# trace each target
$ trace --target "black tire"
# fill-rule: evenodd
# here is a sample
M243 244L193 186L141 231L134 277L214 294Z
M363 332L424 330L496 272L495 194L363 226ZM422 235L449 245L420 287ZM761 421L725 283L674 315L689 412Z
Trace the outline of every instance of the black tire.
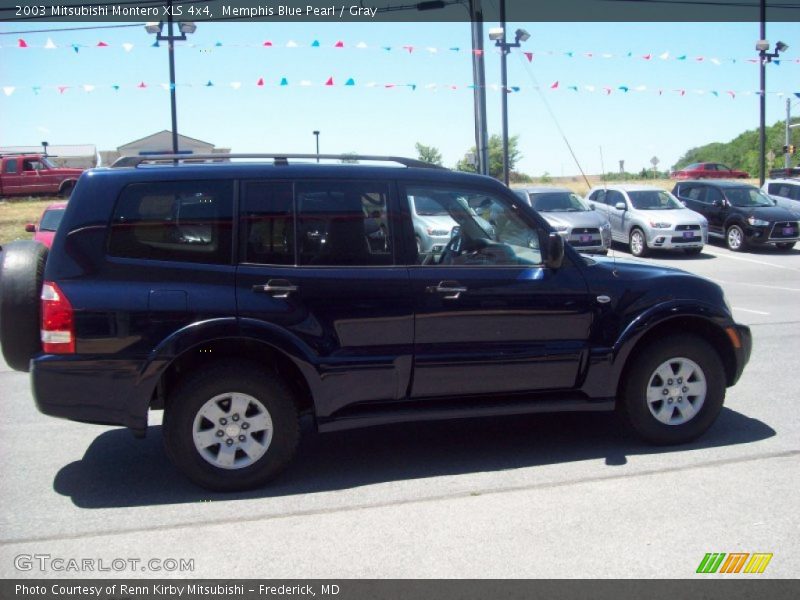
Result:
M12 369L28 372L30 359L41 351L41 305L40 300L44 269L48 251L45 246L32 240L14 241L4 247L2 265L0 273L0 344L5 361Z
M780 243L776 244L777 248L782 251L788 251L794 248L795 244L795 242L786 242L784 243Z
M209 490L229 492L258 488L273 478L287 466L295 452L300 436L297 406L290 388L275 374L268 371L262 366L239 361L224 361L190 375L169 397L166 405L163 426L164 441L167 454L180 470L193 482ZM265 408L272 423L272 436L265 453L249 465L232 468L218 467L202 456L194 441L195 421L200 411L211 399L231 393L245 394L255 399ZM229 435L246 437L249 433L244 429L233 434L225 433L222 437ZM235 450L237 456L249 460L243 450ZM243 416L240 421L242 429L248 416ZM214 423L212 428L220 427L224 426ZM223 450L221 441L217 453Z
M744 251L747 247L747 243L744 232L741 226L737 224L732 224L726 229L725 242L728 249L734 252Z
M720 358L716 350L702 338L689 334L679 334L658 340L637 351L620 385L620 396L616 405L629 427L641 438L653 444L664 445L684 444L695 439L706 431L717 418L723 405L726 388L725 372ZM669 385L657 378L656 369L672 359L687 359L694 362L700 369L706 385L706 393L702 405L693 416L682 423L674 424L665 423L658 419L651 409L646 395L653 382L655 388ZM653 410L670 410L669 414L683 418L676 403L677 399L669 398L662 401L672 400L669 405L653 406ZM681 401L690 403L690 395Z
M645 233L638 227L634 227L631 231L629 241L629 248L632 255L636 257L643 257L648 256L649 250ZM640 249L635 250L634 237L636 235L641 235L641 244Z
M701 247L699 248L688 248L684 249L684 253L688 255L698 255L702 253L703 248Z
M62 184L59 190L58 195L61 197L68 198L70 197L75 186L76 182L72 181L67 181Z

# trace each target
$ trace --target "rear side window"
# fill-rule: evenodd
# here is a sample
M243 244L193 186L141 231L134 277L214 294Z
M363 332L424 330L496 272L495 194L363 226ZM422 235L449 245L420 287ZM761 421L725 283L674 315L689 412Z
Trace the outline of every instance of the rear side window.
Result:
M241 211L241 255L245 263L276 264L294 264L294 244L293 189L291 182L250 182L244 184Z
M388 213L389 189L387 184L380 182L334 182L303 183L296 186L297 240L298 265L329 265L356 266L393 265L393 249L392 229Z
M220 264L231 263L232 243L232 183L228 181L182 181L178 182L157 182L133 184L126 187L118 200L110 227L108 251L111 256L148 259Z
M6 168L5 172L11 174L16 174L17 172L17 159L10 159L6 161Z

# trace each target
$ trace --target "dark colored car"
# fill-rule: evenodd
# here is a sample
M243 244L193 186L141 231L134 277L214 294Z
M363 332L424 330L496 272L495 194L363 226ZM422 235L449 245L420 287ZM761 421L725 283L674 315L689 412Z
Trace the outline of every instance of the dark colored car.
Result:
M732 169L723 164L715 163L693 163L681 169L673 171L669 176L674 179L699 179L703 178L720 179L746 179L750 177L749 173L742 171Z
M163 434L168 455L194 482L216 490L237 490L261 485L287 465L300 438L299 417L307 415L320 432L409 421L562 411L619 411L638 435L656 444L685 443L702 434L719 415L727 387L736 384L751 353L750 329L735 323L719 285L679 270L577 254L528 204L492 178L450 171L409 159L391 159L406 167L295 163L295 157L276 156L273 161L240 163L234 154L227 163L144 164L158 158L127 160L128 167L90 170L79 181L45 263L46 249L30 241L6 247L0 303L0 339L6 359L13 368L30 370L35 403L46 414L86 422L123 425L144 436L150 410L164 409ZM410 200L424 196L446 211L456 224L440 256L417 250ZM369 236L373 220L386 224L385 236L376 244ZM483 207L493 227L486 229L473 206ZM41 289L41 305L32 304L29 291Z
M34 233L33 239L41 243L50 248L56 231L63 217L67 202L56 202L48 205L43 212L41 217L38 223L30 223L26 225L25 231L29 233Z
M749 246L773 245L782 250L789 251L800 237L800 230L798 222L798 213L775 205L775 201L755 186L731 181L688 181L677 183L673 189L673 194L685 203L687 207L705 216L708 221L709 236L715 236L724 240L728 248L734 251L743 251Z

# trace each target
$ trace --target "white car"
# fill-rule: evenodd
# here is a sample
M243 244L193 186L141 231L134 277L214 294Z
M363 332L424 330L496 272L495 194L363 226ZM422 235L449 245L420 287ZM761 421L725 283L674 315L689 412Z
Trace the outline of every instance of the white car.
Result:
M791 210L800 213L800 178L780 178L766 181L762 187L762 191L766 193L775 201L777 206Z
M633 256L644 256L652 249L681 250L688 254L699 254L707 242L708 236L708 223L705 217L687 208L669 192L653 186L639 185L610 185L592 188L585 198L596 210L606 215L611 225L612 240L627 244Z

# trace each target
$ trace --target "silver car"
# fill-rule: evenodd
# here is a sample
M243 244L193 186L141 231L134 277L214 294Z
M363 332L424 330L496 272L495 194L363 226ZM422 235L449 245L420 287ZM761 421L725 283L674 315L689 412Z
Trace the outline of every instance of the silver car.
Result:
M669 192L657 187L640 185L611 185L592 189L585 198L597 211L607 215L611 225L612 238L616 241L628 244L632 255L637 256L645 256L651 249L682 250L688 254L699 254L708 240L708 223L705 217L687 208Z
M431 253L436 254L441 253L450 241L452 236L453 228L457 226L456 222L442 205L434 199L423 196L409 196L411 213L413 222L418 253L423 254ZM478 195L468 199L472 213L480 227L492 237L494 236L494 228L491 223L480 216L472 207L472 203L479 204L485 197Z
M513 191L524 200L545 218L552 227L571 245L580 252L603 254L607 254L612 239L609 221L604 214L591 208L578 196L567 188L553 187L524 187Z

